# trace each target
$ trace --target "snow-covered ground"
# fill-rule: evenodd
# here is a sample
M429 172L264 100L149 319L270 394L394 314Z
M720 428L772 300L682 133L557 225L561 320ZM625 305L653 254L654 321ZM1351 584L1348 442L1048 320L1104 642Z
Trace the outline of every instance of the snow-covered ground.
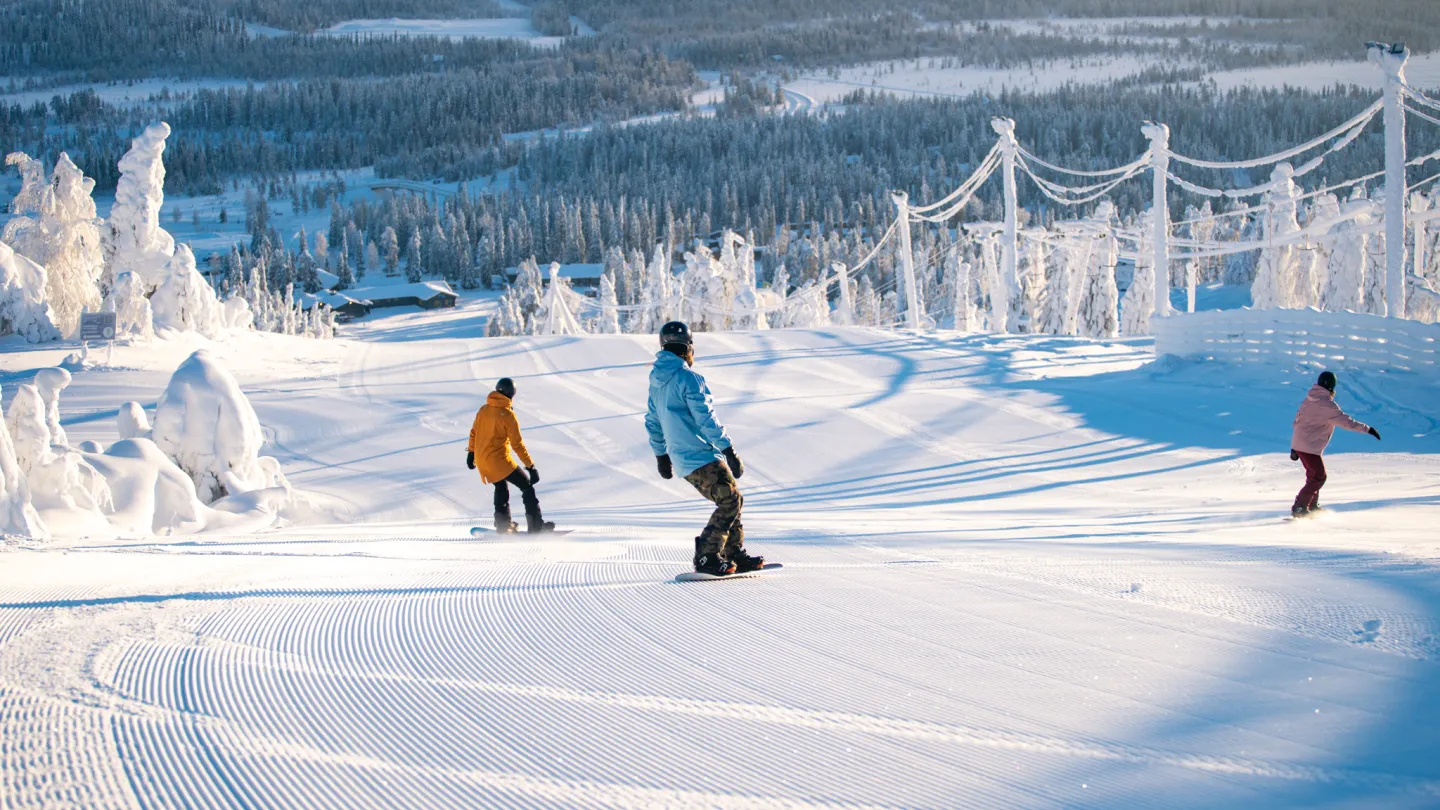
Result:
M771 577L723 583L674 584L708 509L684 482L658 479L641 424L652 339L628 336L481 339L482 311L458 309L357 323L335 342L256 335L212 351L239 379L268 434L266 445L294 486L343 500L356 523L299 526L260 535L68 540L0 556L0 792L6 807L728 807L1434 807L1440 800L1440 542L1434 538L1440 380L1397 374L1342 374L1340 402L1386 437L1337 435L1319 521L1281 521L1302 475L1287 455L1290 419L1314 372L1153 361L1148 343L830 329L698 335L698 356L743 458L749 547L786 565ZM464 441L474 410L500 375L518 380L517 412L539 469L546 516L578 531L562 538L470 538L468 526L489 523L490 493L464 465ZM117 349L114 368L78 372L60 402L70 441L113 442L119 402L154 404L169 374L194 345ZM5 396L64 351L5 344L0 369Z

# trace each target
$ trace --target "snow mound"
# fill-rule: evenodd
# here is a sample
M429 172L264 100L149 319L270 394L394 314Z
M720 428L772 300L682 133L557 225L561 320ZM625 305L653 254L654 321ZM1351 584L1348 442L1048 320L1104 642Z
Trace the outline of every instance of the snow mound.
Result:
M158 403L153 434L156 445L192 478L201 502L209 504L224 496L273 487L289 488L276 460L258 455L265 440L258 417L233 377L204 350L198 350L182 363L172 377Z
M11 333L22 335L30 344L60 339L60 333L55 323L55 318L46 298L47 275L43 267L17 253L5 243L0 242L0 334Z

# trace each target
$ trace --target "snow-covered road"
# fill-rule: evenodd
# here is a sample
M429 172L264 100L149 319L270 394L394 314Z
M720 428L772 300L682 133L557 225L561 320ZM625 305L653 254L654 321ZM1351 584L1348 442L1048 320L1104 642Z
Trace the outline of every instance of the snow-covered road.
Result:
M68 542L0 556L0 807L1208 807L1435 806L1440 800L1440 579L1433 531L1440 438L1433 416L1437 382L1392 375L1342 378L1341 402L1387 437L1338 436L1332 458L1325 519L1296 525L1279 520L1301 476L1282 451L1308 375L1278 370L1151 364L1146 344L828 330L699 335L699 357L743 458L749 545L786 565L763 579L677 585L706 508L683 482L659 480L640 425L651 340L632 337L465 339L461 328L366 330L365 340L334 345L328 365L297 367L239 351L232 359L293 485L346 499L364 522L247 536ZM500 375L517 378L519 418L540 469L546 515L578 530L565 538L470 539L464 529L489 520L488 493L463 465L463 436L486 389ZM166 375L139 370L80 374L62 402L72 440L114 441L112 424L93 417L117 391L152 402Z

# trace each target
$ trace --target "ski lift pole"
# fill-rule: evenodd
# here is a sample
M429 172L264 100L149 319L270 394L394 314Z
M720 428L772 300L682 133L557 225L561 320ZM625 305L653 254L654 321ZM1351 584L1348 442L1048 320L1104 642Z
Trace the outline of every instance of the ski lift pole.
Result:
M1152 247L1153 254L1154 316L1167 317L1171 312L1169 296L1169 269L1168 167L1170 156L1168 145L1170 130L1164 123L1145 122L1141 131L1151 143L1150 147L1153 181L1152 218L1153 222Z
M1001 243L1000 291L1003 297L1003 306L995 308L998 312L999 323L991 327L994 332L1009 332L1007 324L1010 292L1012 285L1018 289L1018 209L1015 167L1018 144L1014 135L1015 123L1012 119L997 117L991 120L992 129L999 135L1004 202L1004 219Z
M906 299L906 320L908 328L918 331L922 328L916 286L916 277L911 238L911 224L907 192L897 190L891 193L897 209L897 215L900 226L899 231L901 242L901 262L904 279Z
M1393 318L1405 318L1405 269L1404 252L1406 185L1406 147L1404 110L1401 101L1401 89L1404 82L1404 68L1410 52L1403 43L1388 44L1372 42L1367 44L1368 59L1379 67L1384 76L1385 188L1386 286L1386 316Z

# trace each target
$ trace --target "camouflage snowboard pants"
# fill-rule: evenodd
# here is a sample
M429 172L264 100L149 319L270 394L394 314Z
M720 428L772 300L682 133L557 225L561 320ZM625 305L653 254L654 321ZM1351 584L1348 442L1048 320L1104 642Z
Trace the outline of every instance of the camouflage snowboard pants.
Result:
M718 553L728 557L733 551L743 548L744 530L741 521L743 498L725 461L716 460L698 469L686 476L686 480L693 485L702 496L715 503L716 507L707 525L696 541L696 558L705 553Z

